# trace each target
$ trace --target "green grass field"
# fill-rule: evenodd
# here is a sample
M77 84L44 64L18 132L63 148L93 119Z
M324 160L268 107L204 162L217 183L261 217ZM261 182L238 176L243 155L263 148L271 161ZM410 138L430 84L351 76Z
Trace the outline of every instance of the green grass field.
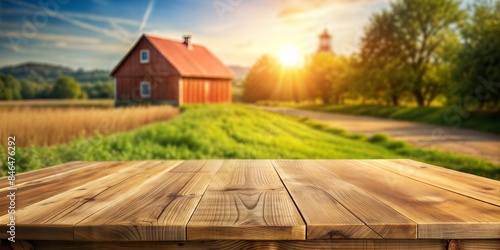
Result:
M431 150L417 149L405 143L393 141L381 134L369 138L359 135L350 135L344 131L330 128L325 125L311 120L288 117L239 105L214 105L212 106L191 106L184 109L183 113L170 121L150 124L133 131L105 136L95 136L89 139L79 139L67 144L48 147L37 147L17 149L17 163L18 171L27 171L70 161L82 160L86 161L103 160L184 159L224 159L228 158L251 159L367 159L410 158L491 178L500 179L500 167L481 160ZM6 162L4 154L2 164Z
M489 112L479 111L471 112L459 107L401 107L366 105L355 105L351 106L345 105L322 105L320 106L315 105L311 106L303 106L302 108L326 112L339 113L358 115L363 115L400 120L413 121L459 128L467 128L500 134L500 112Z

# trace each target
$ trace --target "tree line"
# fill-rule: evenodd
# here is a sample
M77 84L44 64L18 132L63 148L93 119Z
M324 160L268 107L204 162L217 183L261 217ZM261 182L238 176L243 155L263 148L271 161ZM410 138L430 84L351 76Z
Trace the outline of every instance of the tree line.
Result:
M89 83L108 82L113 80L109 75L109 71L96 69L87 71L81 68L75 70L68 67L61 66L45 63L28 62L21 64L12 66L8 66L0 68L0 73L12 76L20 81L25 80L37 84L45 84L43 83L55 84L58 78L62 76L69 76L74 78L78 82L84 84Z
M303 67L293 69L285 68L274 58L268 55L263 56L253 65L244 81L243 100L249 102L269 100L282 101L301 101L315 99L321 99L324 103L343 104L347 99L367 103L398 106L404 103L415 103L421 106L427 106L438 100L450 105L460 105L473 109L486 108L498 110L500 106L500 0L491 1L479 0L464 8L460 0L399 0L391 3L389 8L373 15L365 29L361 39L359 52L348 56L325 53L316 53L307 58Z
M27 80L19 80L10 75L0 74L0 100L42 99L100 99L113 98L114 92L114 88L112 82L101 82L80 84L73 77L67 76L60 76L57 80L55 84L39 84L31 82Z

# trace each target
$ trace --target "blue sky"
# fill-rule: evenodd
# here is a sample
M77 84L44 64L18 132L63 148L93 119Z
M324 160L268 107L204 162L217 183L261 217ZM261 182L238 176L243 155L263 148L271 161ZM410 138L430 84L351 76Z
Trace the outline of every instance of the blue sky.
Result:
M379 11L389 5L389 0L39 0L0 0L0 66L19 64L28 61L45 62L77 68L94 69L112 69L143 32L180 40L183 34L192 34L194 43L205 45L225 63L231 65L251 66L257 58L264 54L274 54L286 45L297 47L304 56L317 50L317 35L326 27L334 37L334 49L336 53L348 54L357 50L360 36L372 13Z

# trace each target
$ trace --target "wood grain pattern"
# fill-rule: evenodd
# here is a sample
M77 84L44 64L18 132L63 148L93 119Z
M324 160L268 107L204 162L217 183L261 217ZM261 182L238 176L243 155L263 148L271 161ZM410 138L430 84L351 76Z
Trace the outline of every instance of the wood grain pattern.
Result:
M171 161L162 162L158 161L147 161L143 162L133 162L127 163L128 167L118 171L112 174L77 187L44 200L22 209L16 211L17 222L16 220L16 239L49 240L73 240L73 226L80 221L120 198L124 194L132 190L142 182L150 177L162 172L166 171L178 163ZM6 237L6 226L1 225L0 228L2 237ZM0 221L6 221L7 217L0 217Z
M409 160L366 160L365 162L378 167L428 184L459 194L484 201L495 205L500 206L500 182L486 178L472 175L415 161Z
M318 161L321 165L333 173L371 194L418 224L418 238L451 239L461 239L465 238L476 239L500 238L500 207L444 190L376 167L364 161Z
M198 241L166 242L81 242L61 241L57 242L51 241L36 241L32 242L35 249L48 250L74 249L89 250L117 250L140 249L144 250L163 249L178 249L195 250L208 249L229 250L240 249L244 250L248 249L278 249L291 250L314 249L350 250L353 249L382 249L389 250L406 249L444 250L447 243L442 240L349 240L344 239L340 240L325 240L303 241ZM489 240L493 243L484 243L480 246L487 244L494 245L494 240Z
M198 203L222 161L189 161L179 165L170 171L162 173L147 180L130 193L125 195L121 200L110 205L79 222L75 227L75 241L161 241L186 240L186 226Z
M84 167L92 163L90 162L73 161L75 162L70 162L50 167L39 169L24 173L16 175L16 184L21 184L21 183L42 178L63 172L73 170L82 167ZM0 189L4 188L9 186L9 184L6 177L0 177Z
M79 163L78 165L60 169L60 172L55 172L49 171L51 175L42 176L37 179L25 178L21 178L22 182L18 182L15 187L17 188L16 193L16 209L21 209L31 204L35 203L91 181L95 180L114 173L127 166L128 165L118 162L98 162L92 163ZM6 214L9 201L6 195L10 192L9 188L2 188L0 191L0 215Z
M449 249L470 250L479 250L477 249L486 250L496 250L500 249L500 240L452 240L454 241L450 241L449 248Z
M403 216L392 208L374 198L366 192L345 181L323 168L314 161L277 160L273 162L282 180L307 223L307 239L348 238L416 238L416 223Z
M291 240L305 240L305 226L300 215L292 201L269 160L226 160L216 174L188 224L187 232L189 240L215 240L219 239L242 240L264 240L268 239Z
M500 182L408 160L196 160L192 161L83 162L74 162L17 176L16 210L16 245L2 240L0 249L58 249L64 247L68 249L145 249L168 248L201 249L243 249L266 248L293 249L313 248L326 249L405 249L410 248L435 249L500 249L500 209L498 193ZM0 239L6 239L8 215L0 217ZM6 214L6 186L0 188L0 202Z
M152 249L184 249L188 250L211 249L229 250L238 249L295 249L299 250L306 249L338 249L342 250L357 249L380 249L393 250L400 249L404 250L411 249L415 249L458 250L496 250L500 249L500 240L428 240L325 240L303 241L215 241L149 242L81 242L61 241L57 242L51 241L36 241L31 243L36 249L49 250L71 249L94 250L103 250L114 249L118 250L137 249L147 250Z

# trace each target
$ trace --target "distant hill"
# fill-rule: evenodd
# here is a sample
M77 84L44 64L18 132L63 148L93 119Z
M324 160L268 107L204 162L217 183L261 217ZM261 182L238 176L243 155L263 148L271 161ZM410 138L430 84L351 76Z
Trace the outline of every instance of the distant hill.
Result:
M27 80L39 84L47 83L54 84L60 76L65 75L73 77L80 83L90 83L107 82L112 81L112 78L108 76L109 71L105 70L96 70L86 71L82 69L74 70L68 67L42 63L27 62L22 64L0 68L0 73L14 76L19 80Z
M236 77L241 79L245 78L248 73L250 68L248 67L236 66L232 65L234 66L227 66L235 73Z
M88 83L109 82L113 80L109 75L109 70L96 70L86 71L82 69L74 70L68 67L44 63L28 62L21 64L12 66L8 66L0 68L0 73L3 74L11 75L20 80L26 80L38 84L43 84L45 83L54 84L60 76L65 75L73 77L80 83L84 84ZM237 78L244 79L250 68L239 66L227 66L232 69Z

